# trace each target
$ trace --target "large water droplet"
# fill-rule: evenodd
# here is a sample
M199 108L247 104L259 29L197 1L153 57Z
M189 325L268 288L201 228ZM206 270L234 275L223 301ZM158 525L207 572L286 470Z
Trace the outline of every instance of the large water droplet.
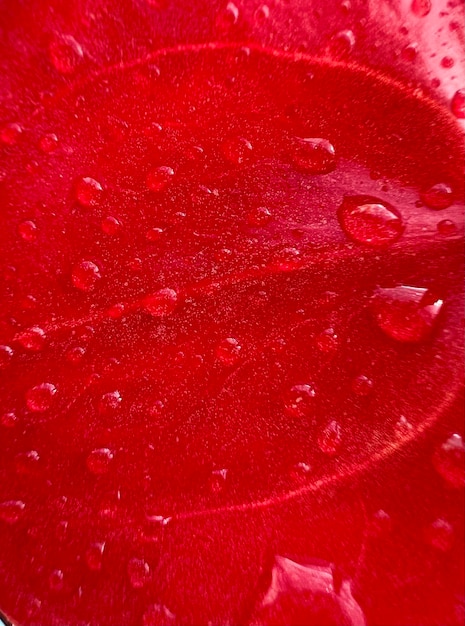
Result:
M164 288L157 292L146 297L143 302L145 310L155 317L159 317L167 315L174 311L178 303L178 294L174 289Z
M49 45L49 57L52 64L59 73L66 75L71 74L75 72L78 66L83 61L83 51L81 46L71 35L61 35L53 38Z
M150 190L154 192L158 192L162 191L172 182L175 172L171 167L167 166L160 166L153 169L147 174L146 181L147 185Z
M83 260L73 268L72 275L72 281L74 286L79 289L86 292L92 291L101 278L100 268L94 262Z
M86 462L87 467L90 472L96 475L101 475L107 473L109 470L114 457L113 453L110 449L106 448L100 448L92 451L87 457Z
M77 181L75 189L76 200L84 207L92 207L98 205L103 195L103 187L98 181L90 177L84 177Z
M368 396L371 392L373 388L373 381L365 375L358 375L352 382L352 389L354 393L360 396Z
M218 360L224 365L229 366L236 364L239 360L241 356L242 347L237 339L229 337L221 341L218 345L216 349L216 356Z
M144 587L149 580L150 574L150 568L147 562L142 559L132 558L128 563L127 570L131 586L135 589L140 589Z
M237 6L232 2L228 2L226 6L218 13L216 21L216 25L218 29L223 32L227 31L238 22L239 16L239 10Z
M411 5L411 9L414 14L418 17L424 17L426 16L431 12L432 4L431 0L413 0Z
M447 208L453 203L453 193L451 188L447 185L443 183L439 183L424 191L420 195L421 199L426 206L435 210L442 210Z
M37 226L33 221L27 220L28 221L21 222L18 226L18 233L24 241L31 242L35 240L37 236Z
M408 286L399 286L394 288L378 289L371 304L378 326L390 337L401 342L417 342L426 339L431 333L443 305L443 300L436 298L428 289Z
M437 230L439 234L445 237L448 237L456 235L458 230L456 224L450 220L446 219L438 222L437 226Z
M465 88L463 89L459 89L454 95L451 101L451 111L457 118L461 119L465 119Z
M349 30L343 30L332 37L327 47L327 51L330 56L339 59L347 57L352 51L355 45L356 40L353 31Z
M291 387L284 396L284 405L285 413L290 416L296 418L302 418L312 416L314 411L314 399L316 395L314 387L310 384L299 384Z
M23 131L22 127L16 123L11 123L4 126L0 129L0 141L7 146L11 146L15 145L18 141Z
M121 228L121 224L119 220L112 216L106 216L102 221L101 225L102 231L106 234L111 236L115 236L119 232Z
M400 237L404 229L400 214L389 204L374 197L368 196L346 196L338 210L339 221L345 233L354 241L371 246L379 246L391 244Z
M15 339L22 347L28 350L35 352L42 350L45 344L47 338L45 331L41 328L37 326L34 326L18 334Z
M338 453L342 443L342 430L338 422L333 419L321 432L318 438L318 446L323 453L329 456L334 456Z
M433 463L436 470L440 475L451 487L458 488L463 488L465 484L465 446L461 435L454 434L445 441L442 445L438 447L433 456Z
M5 428L12 428L16 425L17 421L17 417L14 413L10 412L6 412L8 413L3 413L0 417L0 425L4 427Z
M110 414L117 410L120 406L122 402L122 398L119 391L115 390L115 391L105 393L101 398L99 404L99 412L102 414Z
M28 409L33 412L46 412L52 405L55 394L56 395L57 391L56 387L50 383L42 383L33 387L26 392L26 404Z
M292 156L294 164L300 169L309 174L324 174L332 172L336 167L337 163L336 158L335 148L328 140L321 138L296 138L296 142Z
M40 139L39 146L43 153L52 153L57 149L58 145L58 139L57 135L53 133L50 133L45 135Z
M17 522L23 516L26 506L24 502L19 500L11 500L9 501L5 501L0 503L0 520L8 524L13 524Z

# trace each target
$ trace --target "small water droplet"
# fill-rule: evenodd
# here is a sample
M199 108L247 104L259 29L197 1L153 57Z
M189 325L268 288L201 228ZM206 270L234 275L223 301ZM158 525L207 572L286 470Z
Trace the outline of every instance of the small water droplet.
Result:
M270 15L270 10L268 6L264 4L261 4L256 10L254 14L254 19L256 23L261 23L269 19Z
M52 64L59 73L66 75L74 73L79 65L82 61L84 56L82 47L71 35L61 35L53 38L49 45L49 57Z
M117 410L120 406L122 402L122 398L120 392L116 390L116 391L105 393L101 398L99 404L99 410L101 414L109 414Z
M408 286L399 286L394 288L378 289L372 300L371 305L378 325L385 334L394 339L401 342L418 342L428 338L432 331L443 305L443 300L436 298L427 289Z
M391 532L392 528L392 522L391 518L388 513L381 509L374 513L370 520L369 525L369 530L371 534L377 537L382 537L387 535Z
M411 9L414 14L418 17L425 17L430 13L432 6L431 0L413 0L411 5Z
M353 31L349 30L342 30L331 38L327 47L327 52L331 57L339 59L347 57L352 51L355 45L356 41Z
M65 356L67 360L71 363L76 364L82 361L86 353L86 349L81 346L70 346L66 351Z
M42 152L47 153L52 153L57 149L58 145L58 139L57 135L53 133L50 133L45 135L40 139L39 146Z
M167 166L160 166L153 169L147 174L146 181L148 187L151 191L155 192L159 192L164 190L172 182L175 172L171 167Z
M304 462L299 462L291 467L290 472L290 478L295 482L299 484L305 484L312 472L311 466Z
M0 425L6 428L12 428L16 425L17 421L17 417L14 413L10 412L6 413L3 413L0 418Z
M114 236L120 231L121 227L121 222L116 218L112 216L107 216L102 220L101 224L101 228L104 233L110 236Z
M408 62L412 62L416 60L418 53L418 44L414 42L407 45L402 49L401 54L402 59Z
M335 170L337 164L336 157L335 148L328 140L321 138L296 138L296 141L293 152L292 157L294 164L300 169L309 174L326 174Z
M100 448L92 451L87 457L86 462L87 467L90 472L96 475L102 475L108 472L110 468L112 462L114 458L114 454L110 449L106 448Z
M456 235L458 230L456 224L450 220L446 219L438 222L437 227L438 233L446 237Z
M86 292L89 292L93 290L98 282L101 278L100 268L92 261L82 261L74 267L72 273L72 283L76 288Z
M452 57L446 56L441 59L441 66L446 69L449 69L453 67L455 63L455 61Z
M155 242L159 240L163 236L164 232L165 232L163 228L156 227L149 229L146 233L146 239L151 242Z
M125 309L125 305L122 303L117 303L109 307L105 312L105 314L108 318L113 319L119 319L124 315Z
M322 352L329 354L336 352L339 346L339 340L337 335L333 328L328 328L316 336L315 343L318 349Z
M239 10L237 6L232 2L228 2L226 6L218 13L216 21L216 25L219 30L223 32L227 31L238 22L239 16Z
M248 222L250 226L257 227L262 227L269 224L272 219L272 215L269 209L265 207L261 206L253 209L249 212L248 217Z
M209 484L210 488L213 493L218 493L222 492L225 488L227 479L228 471L227 469L220 469L218 470L214 470L211 475L209 480Z
M389 245L399 239L404 229L401 217L394 207L385 202L370 196L346 196L338 210L338 216L341 227L348 236L353 241L371 246Z
M458 90L454 95L451 101L451 110L454 115L459 119L465 119L465 88Z
M92 207L98 205L103 195L103 187L98 181L90 177L83 177L77 181L75 189L75 196L77 201L84 207Z
M234 137L225 141L222 147L225 158L231 163L235 165L240 165L248 161L251 156L253 148L251 143L245 137Z
M64 571L57 569L52 571L49 577L49 587L52 592L59 592L63 591L65 584Z
M242 347L237 339L229 337L221 341L218 345L216 349L216 356L218 360L224 365L229 366L236 364L239 360L241 356Z
M442 210L447 208L453 203L453 193L451 188L447 185L443 183L438 183L420 194L420 197L423 203L428 207L435 210Z
M23 131L22 127L16 123L11 123L4 126L0 129L0 141L4 144L10 146L15 145L18 141Z
M127 570L131 586L135 589L140 589L144 587L149 580L150 574L150 568L147 562L142 559L132 558L128 563Z
M13 349L9 346L5 345L0 345L0 370L6 369L11 362L13 357L14 353Z
M18 522L23 515L25 510L26 505L23 501L17 500L12 500L8 501L0 502L0 520L8 524L14 524Z
M159 604L153 604L144 613L142 622L144 626L168 626L176 624L176 618L174 614L170 612L167 607Z
M291 271L297 269L301 267L303 262L300 252L297 248L289 247L285 247L287 248L280 249L275 253L273 262L273 266L277 269L281 271Z
M453 434L440 446L436 450L433 456L433 464L436 470L439 474L451 487L458 488L464 487L465 481L465 446L461 435L457 434Z
M365 375L360 375L353 379L352 384L352 389L355 394L361 396L368 396L372 392L373 386L373 381Z
M33 221L27 220L22 222L18 225L18 233L24 241L31 242L35 240L37 236L37 226Z
M291 417L298 418L304 418L313 415L314 409L314 399L316 395L314 387L310 384L299 384L291 387L286 393L284 397L284 409L286 414Z
M426 543L437 550L443 552L447 552L452 549L454 542L454 531L452 525L444 519L439 518L434 521L424 529L424 538Z
M105 548L105 542L93 542L86 551L85 556L85 561L88 568L92 571L96 572L102 569L103 560L103 556Z
M318 446L323 453L329 456L334 456L338 453L342 443L342 430L338 422L333 419L321 432L318 438Z
M407 419L405 416L401 415L399 419L396 423L394 427L395 436L400 440L408 438L412 435L413 431L413 427L411 423Z
M25 476L32 475L38 472L40 465L40 457L39 453L35 450L31 450L23 453L18 453L15 458L15 466L17 474Z
M57 391L56 387L50 383L42 383L29 389L26 393L26 404L28 409L33 412L44 412L50 409L52 405L55 394L56 395Z
M41 328L37 326L34 326L16 335L15 339L21 346L27 350L35 352L41 351L45 345L47 337L45 331Z
M146 297L143 302L145 310L155 317L159 317L171 314L175 309L178 304L178 294L174 289L164 288Z

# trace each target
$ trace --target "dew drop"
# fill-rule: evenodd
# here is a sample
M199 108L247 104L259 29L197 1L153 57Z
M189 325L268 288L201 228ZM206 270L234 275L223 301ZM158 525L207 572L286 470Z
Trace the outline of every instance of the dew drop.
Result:
M41 138L39 142L39 146L42 152L47 153L52 153L57 149L58 145L58 138L56 134L50 133L45 135Z
M72 284L78 289L82 291L89 292L93 290L98 282L101 278L101 275L99 267L91 261L82 261L74 267L72 273Z
M70 35L61 35L53 38L49 45L49 55L50 61L57 71L62 74L65 75L73 74L82 61L84 56L81 45Z
M153 604L146 610L143 616L142 622L143 626L168 626L176 624L176 618L174 614L169 611L167 607L159 604Z
M75 364L81 362L84 357L86 353L86 348L79 346L70 346L66 351L65 356L68 362Z
M45 344L47 337L45 331L41 328L37 326L34 326L18 334L15 339L23 348L30 351L37 352L42 350Z
M14 413L10 412L9 412L2 414L0 417L0 425L6 428L12 428L16 425L17 421L17 417Z
M300 252L297 248L290 247L286 247L277 251L274 256L273 266L280 271L291 271L297 269L302 266L303 261Z
M116 391L105 393L101 398L99 404L99 410L101 414L109 414L117 410L120 406L122 402L122 398L120 392L116 390Z
M18 141L23 131L22 127L16 123L11 123L4 126L0 129L0 141L7 146L11 146L15 145Z
M57 391L56 387L50 383L42 383L29 389L26 393L26 404L28 409L33 412L44 412L50 409L55 395L56 395Z
M143 305L146 311L155 317L159 317L171 314L175 309L178 304L178 294L174 289L168 288L164 288L146 297L143 302Z
M172 182L175 172L171 167L165 166L160 166L153 169L147 174L146 180L147 186L151 191L155 192L159 192L164 190Z
M25 502L18 500L11 500L9 501L5 501L0 503L0 520L6 523L11 525L17 523L23 515L25 510Z
M28 220L21 222L18 226L18 233L24 241L31 242L35 240L37 236L37 225L32 221Z
M114 457L113 453L110 449L106 448L100 448L92 451L88 456L86 460L86 464L88 469L92 474L97 475L101 475L106 474L109 470Z
M128 563L127 570L131 586L135 589L140 589L144 587L149 580L150 572L150 568L147 562L142 559L132 558Z
M102 568L104 549L105 551L105 542L95 542L90 545L86 551L85 556L85 561L88 568L92 571L96 572L101 570Z
M0 345L0 370L6 369L11 362L14 354L14 352L10 346L4 345Z
M119 220L112 216L107 216L102 220L101 224L101 228L104 233L110 236L115 236L119 232L121 228L121 224Z
M105 314L108 318L113 319L119 319L124 315L125 309L125 307L123 303L118 303L113 305L105 311Z
M420 197L423 203L428 207L435 210L442 210L447 208L453 203L453 193L451 188L447 185L443 183L439 183L420 193Z
M449 69L453 67L455 63L454 59L452 57L446 56L441 59L441 66L446 69Z
M245 137L234 137L224 141L222 148L224 156L229 162L235 165L240 165L247 162L251 156L253 148L251 143Z
M17 474L25 476L36 474L40 467L40 457L39 453L35 450L30 450L30 451L22 453L17 454L15 458L15 466Z
M294 482L299 484L306 483L308 479L311 474L312 470L311 466L304 462L299 462L291 467L290 472L290 477Z
M248 217L248 222L250 226L257 227L261 227L265 226L270 223L272 219L272 215L269 209L265 207L261 206L253 209L249 212Z
M426 16L430 13L432 6L431 0L413 0L411 6L412 11L416 16L421 18Z
M454 95L451 101L451 110L454 115L459 119L465 119L465 88L458 90Z
M338 421L332 420L321 432L318 438L318 446L323 453L329 456L334 456L338 453L342 443L342 431Z
M331 57L339 59L347 57L352 51L355 45L356 40L353 31L349 30L342 30L331 38L327 47L327 52Z
M214 470L211 475L209 481L210 490L214 493L221 493L225 488L227 479L228 471L227 469L220 469L218 470Z
M436 470L445 481L449 485L454 488L463 488L465 483L465 446L461 435L457 434L453 434L440 446L436 450L433 455L433 464Z
M457 227L455 223L450 220L446 219L438 222L437 226L437 230L439 234L446 237L451 236L457 234Z
M418 44L416 43L410 43L402 49L401 54L402 59L408 62L412 62L416 60L418 53Z
M335 148L328 140L321 138L297 138L292 155L293 162L299 169L309 174L326 174L335 170L337 164L336 157Z
M336 352L339 346L339 341L338 336L335 332L333 328L328 328L316 336L315 341L316 346L321 352L329 354Z
M231 366L237 363L241 356L242 347L237 339L229 337L221 341L218 345L216 349L216 357L220 363L226 366Z
M314 399L316 395L314 387L310 384L299 384L291 387L286 393L284 397L284 410L287 415L294 418L304 418L313 415L314 409Z
M349 238L356 242L372 246L379 246L388 245L399 239L404 229L400 214L389 204L374 197L368 196L346 196L338 210L338 216L341 227Z
M227 31L238 22L239 16L239 10L237 6L232 2L228 2L226 6L218 13L216 21L216 25L219 30L224 32Z
M270 15L270 10L268 6L264 4L261 4L256 10L254 14L254 19L256 23L261 23L269 19Z
M444 519L439 518L434 521L424 529L424 536L425 542L435 549L441 552L447 552L452 549L454 542L454 531L452 525Z
M84 207L92 207L98 205L103 195L103 187L98 181L90 177L83 177L76 182L75 192L76 200Z
M155 242L159 240L165 232L163 228L156 227L149 229L146 233L146 239L151 242Z
M59 592L63 591L65 582L64 578L64 574L62 570L58 569L52 571L49 577L49 587L52 592Z
M387 535L391 532L392 528L392 522L391 518L388 513L381 509L375 512L370 520L369 525L369 530L371 534L377 537L382 537Z
M365 375L360 375L353 379L352 384L352 389L355 394L363 397L368 396L372 392L373 386L373 381Z
M373 298L371 304L378 326L388 336L400 342L418 342L428 338L432 331L443 305L443 300L435 298L428 289L409 286L399 286L394 288L378 289Z
M413 432L413 428L412 424L408 421L406 417L402 415L399 419L394 426L394 432L397 439L401 440L409 438Z

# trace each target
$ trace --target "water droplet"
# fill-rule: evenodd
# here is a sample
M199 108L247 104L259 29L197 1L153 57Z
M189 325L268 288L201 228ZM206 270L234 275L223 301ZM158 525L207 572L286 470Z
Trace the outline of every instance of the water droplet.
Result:
M417 58L418 52L418 44L416 43L411 43L407 45L402 49L401 54L402 59L408 62L413 62Z
M59 73L66 75L74 73L84 57L81 45L70 35L61 35L53 38L49 45L49 57L52 64Z
M37 226L33 221L27 220L28 221L21 222L18 227L18 233L24 241L31 242L35 240L37 236Z
M369 525L369 530L371 534L380 537L388 535L392 529L392 521L390 515L381 509L374 513L374 514L370 520Z
M400 440L408 438L412 435L413 431L413 427L411 423L407 419L405 416L401 415L399 419L396 423L394 427L395 436Z
M24 348L31 351L37 352L43 349L47 338L45 331L41 328L37 326L34 326L18 334L15 338L18 343Z
M168 626L176 624L176 619L175 615L168 610L165 606L158 604L154 604L149 607L144 613L142 622L144 626Z
M75 194L77 201L84 207L92 207L98 205L103 195L103 187L98 181L90 177L83 177L76 183Z
M228 30L238 22L239 16L239 10L237 6L232 2L228 2L226 6L218 13L216 21L216 25L219 30L224 32Z
M82 361L86 353L86 348L79 346L72 346L66 350L65 356L67 360L71 363L76 364Z
M92 451L87 457L86 462L87 467L90 472L96 475L102 475L108 472L110 468L112 462L114 458L113 452L107 448L100 448Z
M385 202L370 196L346 196L338 210L338 216L341 227L348 236L353 241L371 246L389 245L399 239L404 229L401 217L394 207Z
M225 141L222 147L225 158L231 163L235 165L239 165L248 161L251 156L253 148L251 143L243 137L234 137Z
M172 313L175 309L178 303L178 294L174 289L164 288L157 292L146 297L143 302L145 310L155 317L165 316Z
M150 568L147 562L142 559L132 558L129 562L127 568L129 578L131 586L135 589L140 589L144 587L149 580L150 572Z
M57 391L56 387L50 383L42 383L33 387L26 392L26 404L28 409L33 412L44 412L50 409L55 395L56 395Z
M50 133L45 135L40 139L39 146L43 153L52 153L57 149L58 145L58 138L56 134Z
M103 557L105 546L105 542L95 542L90 545L85 554L85 559L87 567L92 571L99 571L102 569Z
M146 233L146 238L148 241L155 242L159 240L165 232L163 228L162 228L157 227L149 229Z
M322 352L329 354L336 352L339 346L339 341L338 336L335 332L333 328L328 328L321 333L317 335L315 339L315 343L318 349Z
M105 314L108 318L113 319L119 319L123 316L125 311L125 307L123 303L116 303L106 310Z
M328 140L321 138L296 138L296 141L293 152L292 157L294 164L300 169L309 174L326 174L335 170L337 164L336 157L335 148Z
M443 305L443 301L437 298L427 289L408 286L399 286L394 288L378 289L372 301L371 305L378 325L385 334L394 339L401 342L418 342L428 338L432 331Z
M457 118L461 119L465 119L465 88L458 90L454 95L451 101L451 111Z
M228 473L228 469L221 469L217 470L214 470L211 475L209 480L209 484L210 488L213 493L219 493L223 491L225 487Z
M106 234L111 236L115 236L119 232L121 228L121 222L113 216L107 216L102 220L101 227L102 231Z
M291 387L284 396L284 409L286 414L295 418L304 418L313 415L314 409L314 400L316 393L314 387L310 384L299 384Z
M426 543L437 550L443 552L447 552L452 549L454 542L454 531L452 525L444 519L437 519L424 529L424 538Z
M355 394L361 396L368 396L371 392L373 388L373 381L365 375L358 375L352 382L352 389Z
M290 473L290 478L295 482L299 484L305 484L311 474L312 470L311 466L304 462L299 462L292 466Z
M0 503L0 520L8 524L14 524L20 520L24 513L26 504L22 501L18 500L11 500L9 501L5 501Z
M420 194L420 197L423 203L428 207L435 210L442 210L447 208L453 203L453 193L451 188L447 185L442 183L438 183Z
M356 41L354 33L350 30L342 30L331 38L327 47L327 53L332 57L340 59L348 56L353 50Z
M457 227L455 223L451 220L445 219L438 222L437 227L438 233L445 237L452 236L457 234Z
M57 569L52 571L49 577L49 587L51 591L55 592L59 592L63 591L65 583L64 577L64 573L61 569Z
M101 414L109 414L117 410L120 406L122 402L122 398L119 391L112 391L104 394L101 398L99 404L99 410Z
M431 0L413 0L411 5L411 9L414 14L418 17L425 17L430 13L432 6Z
M82 261L74 267L72 273L72 281L74 286L79 289L86 292L92 291L101 278L101 275L99 267L91 261Z
M433 464L436 470L439 474L451 487L458 488L464 487L465 481L465 471L464 467L465 461L465 445L460 434L454 434L445 441L442 445L438 447L433 456Z
M17 422L17 418L15 414L11 412L9 412L1 415L0 420L0 425L6 428L13 428Z
M14 352L10 346L4 345L0 345L0 370L6 369L10 363L13 357L14 353Z
M153 169L147 174L146 181L147 185L150 190L154 192L158 192L162 191L172 182L175 172L171 167L165 166L160 166Z
M272 219L272 215L269 209L265 207L260 206L253 209L249 212L248 217L248 222L250 226L257 227L262 227L270 223Z
M442 58L441 62L441 66L446 69L449 69L453 67L455 63L455 61L452 57L446 56Z
M254 19L256 23L261 23L269 18L270 14L270 10L268 6L264 4L261 4L256 10L254 14Z
M281 271L291 271L297 269L302 266L303 261L300 252L297 248L290 247L286 247L277 251L274 256L273 266L277 269Z
M30 450L30 451L22 453L17 454L15 458L15 466L17 474L26 476L36 474L40 467L40 457L39 453L35 450Z
M318 446L323 453L329 456L334 456L338 453L342 443L342 431L338 421L332 420L321 432L318 438Z
M10 146L15 145L18 141L23 131L22 127L16 123L11 123L4 126L0 129L0 141L4 144Z
M237 339L229 337L220 342L216 349L216 356L218 360L224 365L229 366L236 364L239 360L241 356L242 347Z

